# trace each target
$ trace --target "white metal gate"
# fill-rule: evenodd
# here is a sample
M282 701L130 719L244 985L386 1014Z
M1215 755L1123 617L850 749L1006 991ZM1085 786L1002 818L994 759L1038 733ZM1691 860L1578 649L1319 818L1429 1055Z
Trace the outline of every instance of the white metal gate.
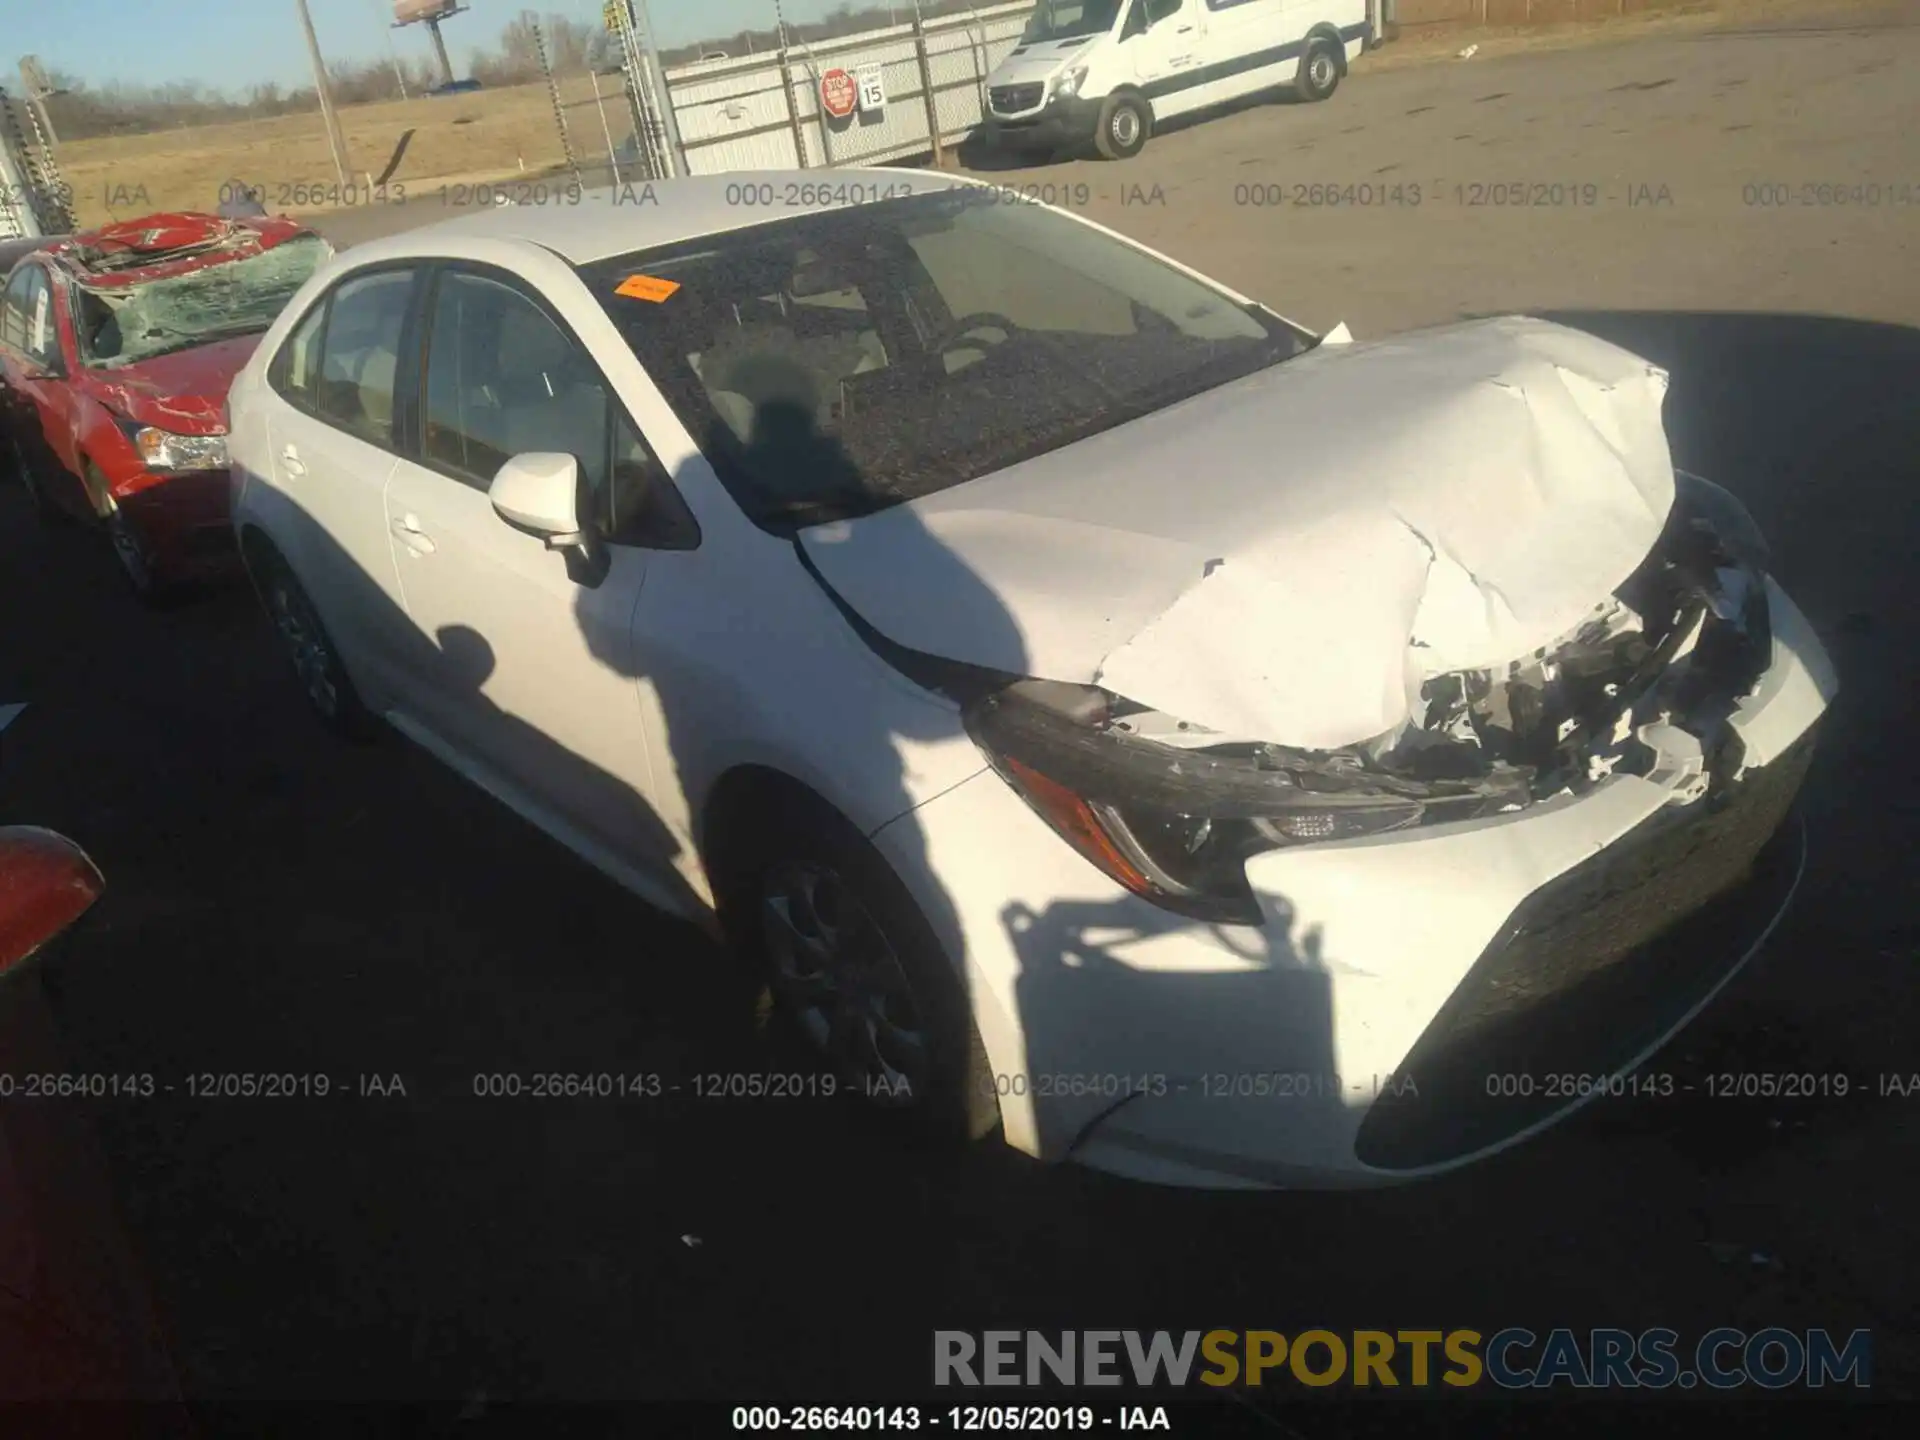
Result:
M699 175L745 170L873 164L930 152L936 124L942 146L964 140L983 121L985 76L1018 42L1033 0L1022 0L925 21L923 26L895 25L815 44L796 42L785 51L676 67L665 74L685 173ZM820 101L820 80L828 70L877 74L885 103L838 120L827 115Z

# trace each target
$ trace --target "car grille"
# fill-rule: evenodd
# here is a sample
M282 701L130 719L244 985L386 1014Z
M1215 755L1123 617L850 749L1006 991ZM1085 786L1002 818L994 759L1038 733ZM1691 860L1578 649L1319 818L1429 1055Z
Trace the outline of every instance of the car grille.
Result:
M1033 83L989 88L990 109L999 114L1017 114L1036 108L1041 102L1044 85Z
M1470 1155L1546 1119L1573 1099L1564 1078L1612 1076L1655 1043L1701 1001L1751 949L1776 915L1800 861L1798 825L1785 825L1814 750L1817 726L1776 759L1679 812L1663 812L1526 899L1433 1020L1361 1125L1355 1151L1364 1163L1386 1169L1413 1169Z

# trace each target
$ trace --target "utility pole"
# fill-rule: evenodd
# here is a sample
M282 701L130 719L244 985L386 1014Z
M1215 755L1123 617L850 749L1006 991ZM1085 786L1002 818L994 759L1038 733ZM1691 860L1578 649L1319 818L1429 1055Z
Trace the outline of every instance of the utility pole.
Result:
M346 147L330 92L330 84L306 0L296 0L314 74L321 112L340 187L344 190L350 186L346 161Z

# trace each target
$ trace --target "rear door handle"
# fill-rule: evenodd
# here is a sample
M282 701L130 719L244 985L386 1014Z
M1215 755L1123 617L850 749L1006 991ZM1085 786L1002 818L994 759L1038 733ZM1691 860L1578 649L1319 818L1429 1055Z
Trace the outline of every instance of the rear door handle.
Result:
M290 443L284 447L281 458L282 468L286 474L298 477L306 474L306 467L299 457L296 447Z
M412 554L421 555L433 553L436 548L434 542L421 528L417 516L410 514L393 517L392 524L393 533Z

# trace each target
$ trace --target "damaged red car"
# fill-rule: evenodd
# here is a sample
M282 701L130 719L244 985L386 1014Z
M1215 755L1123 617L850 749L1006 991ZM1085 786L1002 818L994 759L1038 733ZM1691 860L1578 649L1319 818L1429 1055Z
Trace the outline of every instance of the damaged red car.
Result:
M284 218L225 218L195 213L169 213L111 225L54 242L21 258L8 276L0 303L0 423L7 443L2 447L43 515L66 515L101 526L136 591L148 598L235 567L227 510L226 394L231 381L286 302L333 249L314 232Z

